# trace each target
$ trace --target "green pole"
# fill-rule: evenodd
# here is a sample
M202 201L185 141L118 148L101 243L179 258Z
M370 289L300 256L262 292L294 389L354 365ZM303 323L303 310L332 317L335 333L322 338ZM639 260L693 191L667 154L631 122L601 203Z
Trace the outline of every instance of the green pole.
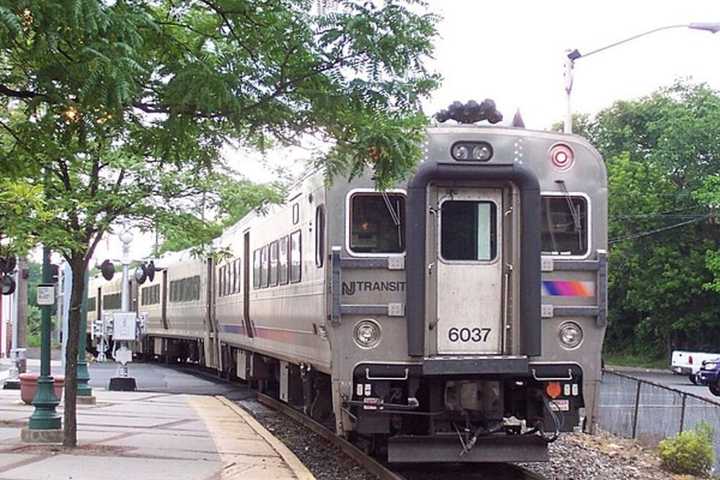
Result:
M56 411L56 406L60 403L53 391L54 380L51 374L50 362L51 350L51 305L41 306L41 374L37 381L37 390L33 400L34 411L29 420L28 426L30 430L48 430L61 429L61 417ZM50 249L44 245L43 250L42 279L44 284L51 284L52 278L50 263Z
M88 311L87 307L89 283L89 275L86 270L85 275L84 286L82 298L80 324L77 372L77 391L76 396L81 397L92 397L92 390L89 384L90 376L86 360L87 322Z

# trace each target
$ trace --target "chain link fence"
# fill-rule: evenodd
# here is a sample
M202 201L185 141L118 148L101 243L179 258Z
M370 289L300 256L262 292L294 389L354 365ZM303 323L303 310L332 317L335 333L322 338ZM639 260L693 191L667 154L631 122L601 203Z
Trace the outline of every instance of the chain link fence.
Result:
M600 428L621 437L636 439L646 445L655 446L663 439L693 428L700 422L708 423L714 430L714 445L716 456L715 471L720 470L720 402L715 401L692 394L609 370L604 370L602 379L599 398L597 422Z

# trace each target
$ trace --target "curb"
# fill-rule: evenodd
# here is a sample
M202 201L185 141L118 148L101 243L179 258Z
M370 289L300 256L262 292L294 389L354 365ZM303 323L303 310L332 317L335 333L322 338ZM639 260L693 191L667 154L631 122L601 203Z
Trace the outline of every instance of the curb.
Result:
M271 433L246 411L231 401L221 396L214 396L218 400L239 416L278 453L292 471L298 480L316 480L314 476L308 469L289 448Z

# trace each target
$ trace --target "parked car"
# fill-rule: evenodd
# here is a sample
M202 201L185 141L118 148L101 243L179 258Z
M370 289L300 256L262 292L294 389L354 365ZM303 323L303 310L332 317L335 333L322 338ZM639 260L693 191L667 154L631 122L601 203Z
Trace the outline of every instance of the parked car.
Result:
M716 359L704 361L698 376L698 380L704 385L708 385L711 392L716 396L720 396L720 358L714 358Z
M720 357L720 353L715 353L693 352L676 350L672 352L671 363L671 369L675 374L687 376L692 383L697 385L699 383L699 379L698 375L704 361L711 361Z

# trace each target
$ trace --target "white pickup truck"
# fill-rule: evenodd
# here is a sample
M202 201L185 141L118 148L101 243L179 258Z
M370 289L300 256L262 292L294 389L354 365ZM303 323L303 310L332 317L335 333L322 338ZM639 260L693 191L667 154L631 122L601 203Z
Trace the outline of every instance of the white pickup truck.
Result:
M687 351L673 351L671 361L671 369L675 374L686 375L693 384L698 384L698 380L697 375L701 368L703 361L715 360L720 358L720 353L689 352Z

